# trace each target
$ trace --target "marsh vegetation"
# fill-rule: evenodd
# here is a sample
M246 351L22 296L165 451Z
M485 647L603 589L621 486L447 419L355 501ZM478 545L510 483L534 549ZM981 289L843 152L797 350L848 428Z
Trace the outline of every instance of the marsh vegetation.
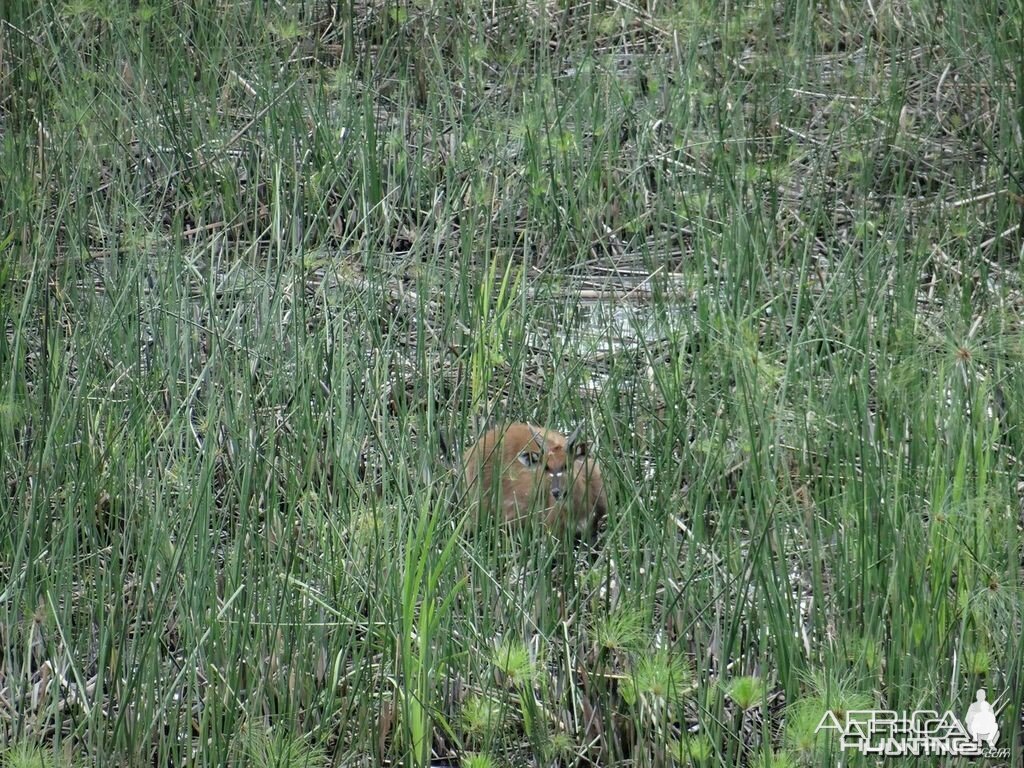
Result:
M0 18L0 764L184 766L768 766L876 765L815 730L824 714L866 709L964 711L986 688L1011 765L1022 764L1022 509L1024 120L1024 9L1019 2L594 2L231 2L10 0ZM592 544L533 527L468 531L456 457L495 421L529 421L565 432L583 423L608 496L608 514Z

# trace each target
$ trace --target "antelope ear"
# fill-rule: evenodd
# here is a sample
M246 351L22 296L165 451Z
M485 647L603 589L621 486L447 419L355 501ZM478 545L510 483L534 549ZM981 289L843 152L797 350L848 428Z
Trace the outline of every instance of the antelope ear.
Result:
M534 439L542 451L547 451L545 438L530 425L530 431Z
M538 453L530 451L523 451L518 457L521 464L526 467L531 468L540 462L540 456Z
M573 455L576 459L585 457L587 453L587 444L585 440L580 439L583 425L581 422L566 439L567 452Z

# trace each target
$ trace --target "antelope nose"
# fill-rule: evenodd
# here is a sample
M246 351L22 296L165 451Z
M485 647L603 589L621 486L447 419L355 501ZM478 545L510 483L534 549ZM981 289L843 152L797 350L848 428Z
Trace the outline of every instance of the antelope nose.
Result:
M552 497L556 500L560 499L563 493L561 488L552 487L551 492Z

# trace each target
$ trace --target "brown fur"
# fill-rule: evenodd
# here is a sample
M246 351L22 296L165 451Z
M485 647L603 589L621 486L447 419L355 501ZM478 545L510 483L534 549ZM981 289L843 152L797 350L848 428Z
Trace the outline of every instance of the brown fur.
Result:
M463 454L464 476L475 524L485 517L499 517L506 523L522 522L531 511L540 515L549 530L561 531L568 529L590 533L608 508L598 461L587 455L585 442L575 439L576 432L569 439L557 431L523 423L514 423L487 432Z

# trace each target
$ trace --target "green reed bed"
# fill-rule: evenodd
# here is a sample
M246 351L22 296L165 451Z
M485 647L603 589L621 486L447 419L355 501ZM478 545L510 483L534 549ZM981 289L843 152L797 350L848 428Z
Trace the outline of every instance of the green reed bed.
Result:
M527 765L874 766L817 728L823 717L860 709L965 711L984 687L1001 728L994 765L1018 765L1022 757L1021 310L1022 94L1024 11L1019 4L930 3L364 4L7 3L0 16L0 765L513 766ZM566 429L583 422L612 504L595 543L564 541L536 527L470 530L458 458L490 421L527 420ZM976 758L905 757L891 765L973 765Z

